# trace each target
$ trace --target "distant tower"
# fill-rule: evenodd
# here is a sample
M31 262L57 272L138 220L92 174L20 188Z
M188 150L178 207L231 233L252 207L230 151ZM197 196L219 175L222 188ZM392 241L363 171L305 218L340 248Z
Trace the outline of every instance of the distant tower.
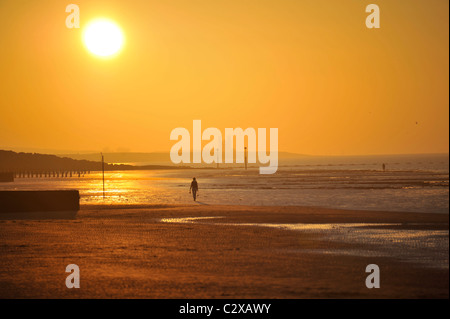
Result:
M245 166L245 170L247 170L247 147L244 147L244 156Z

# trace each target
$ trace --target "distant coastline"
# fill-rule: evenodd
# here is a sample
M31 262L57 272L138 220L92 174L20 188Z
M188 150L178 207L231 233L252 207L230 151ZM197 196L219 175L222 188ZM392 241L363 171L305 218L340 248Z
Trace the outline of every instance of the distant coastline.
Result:
M430 154L371 155L335 156L320 156L283 152L279 152L280 167L327 167L376 169L383 163L387 164L389 169L431 169L430 162L448 167L448 153ZM0 172L20 172L29 171L34 172L57 171L101 171L100 153L68 154L50 154L23 152L17 152L9 150L0 150ZM156 152L152 153L124 152L117 152L113 153L104 153L106 171L159 170L174 170L216 168L216 164L203 164L175 165L170 162L169 153ZM239 168L240 164L229 164L221 163L219 168ZM416 165L399 165L402 163L411 163ZM252 168L255 165L248 165Z
M64 171L98 171L102 169L101 161L79 160L67 157L62 157L54 155L31 153L19 153L11 151L0 150L0 172L41 172ZM156 165L146 165L142 166L121 164L115 164L105 163L105 170L108 171L131 170L147 170L170 169L185 169L190 167L184 166Z

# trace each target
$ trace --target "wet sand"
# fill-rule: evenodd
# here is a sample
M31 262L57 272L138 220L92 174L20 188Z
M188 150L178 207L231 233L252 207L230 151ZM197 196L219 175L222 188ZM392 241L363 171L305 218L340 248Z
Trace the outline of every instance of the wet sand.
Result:
M196 205L172 206L83 206L74 220L0 220L0 298L449 298L448 242L449 214L427 214L340 210L320 208L290 207L208 206L200 203ZM368 289L365 285L365 269L368 264L378 264L381 272L381 289ZM81 272L81 289L68 289L65 285L67 264L78 264ZM413 242L394 236L397 232L416 238ZM197 217L207 218L182 220Z

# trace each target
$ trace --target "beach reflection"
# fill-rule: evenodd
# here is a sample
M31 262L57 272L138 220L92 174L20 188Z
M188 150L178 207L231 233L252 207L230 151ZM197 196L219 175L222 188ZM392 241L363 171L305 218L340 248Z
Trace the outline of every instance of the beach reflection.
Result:
M188 193L190 181L196 175L200 189L200 202L211 205L287 206L309 206L348 209L390 211L425 212L448 213L449 201L448 172L402 171L391 171L387 172L360 170L318 170L310 171L294 168L280 168L276 175L261 176L256 169L243 170L239 169L200 169L131 171L105 172L105 192L103 197L103 185L101 172L94 172L81 177L61 178L46 177L40 178L18 178L12 183L1 183L0 189L35 190L70 189L79 190L81 197L80 201L82 205L97 204L193 204L192 197Z
M305 233L317 233L322 235L317 240L324 241L350 243L354 248L340 249L292 250L293 253L309 252L325 254L351 255L369 257L390 257L402 261L415 263L434 268L449 269L449 230L424 230L398 229L403 224L391 223L329 223L319 224L297 223L287 224L265 223L231 223L209 222L204 224L215 226L241 226L268 227L291 231L297 231ZM170 223L200 223L204 220L225 218L224 217L204 217L170 218L161 219L161 222ZM429 224L414 224L414 226L429 226Z

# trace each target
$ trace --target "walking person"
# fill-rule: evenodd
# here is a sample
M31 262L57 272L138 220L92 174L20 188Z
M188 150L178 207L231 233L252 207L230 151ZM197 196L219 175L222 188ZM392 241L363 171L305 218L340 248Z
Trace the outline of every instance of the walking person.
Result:
M198 184L195 177L194 177L192 182L191 183L189 191L190 194L192 190L192 192L194 201L196 201L197 196L198 192Z

